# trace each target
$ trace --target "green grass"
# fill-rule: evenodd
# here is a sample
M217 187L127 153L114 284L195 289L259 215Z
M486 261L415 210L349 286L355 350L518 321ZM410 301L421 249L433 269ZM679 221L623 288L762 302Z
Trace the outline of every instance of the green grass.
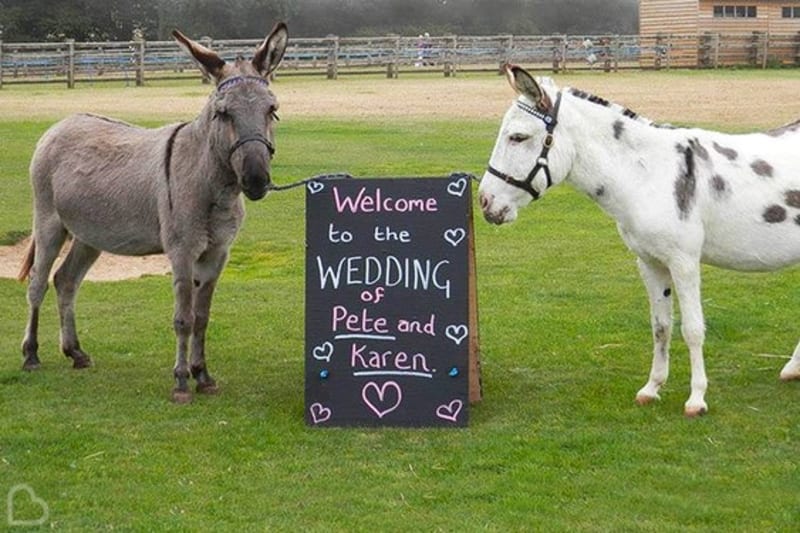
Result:
M758 354L789 354L797 341L796 312L800 270L751 276L707 268L704 273L710 415L693 421L681 415L688 392L688 353L676 332L671 376L659 403L641 409L632 399L647 377L651 350L646 298L631 255L615 233L614 224L587 199L568 188L556 188L509 227L495 227L475 219L484 400L472 409L470 427L464 430L400 429L308 429L303 423L303 313L304 197L301 189L274 195L259 203L247 202L248 216L217 291L208 341L209 365L223 388L219 397L197 397L192 405L174 406L168 401L173 353L171 281L163 276L115 283L85 283L78 301L78 326L82 344L94 357L95 367L77 373L58 352L57 318L52 290L45 303L40 333L42 370L22 374L19 347L26 315L24 285L0 279L0 500L13 485L28 484L50 507L49 527L66 530L90 530L469 531L795 531L800 517L798 384L779 384L777 374L784 361ZM281 124L275 175L286 181L339 169L358 175L442 175L454 170L480 171L496 135L497 121L375 122L293 120L287 116ZM1 185L0 235L29 228L31 215L26 170L32 148L46 123L0 122ZM36 517L36 506L19 501L19 518Z

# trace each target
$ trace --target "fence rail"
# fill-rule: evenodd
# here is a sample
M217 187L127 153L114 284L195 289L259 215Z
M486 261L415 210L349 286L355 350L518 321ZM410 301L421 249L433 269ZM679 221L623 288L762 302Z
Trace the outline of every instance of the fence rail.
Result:
M530 68L557 71L595 69L614 71L621 69L696 68L715 68L723 66L748 66L762 68L773 66L800 66L800 34L773 34L754 32L745 34L718 34L684 35L662 34L651 36L628 35L466 36L438 36L427 38L392 36L364 38L292 38L280 71L281 75L318 75L333 79L344 74L383 73L391 79L410 71L437 72L453 77L460 71L495 70L504 62L515 62ZM57 43L0 43L0 85L15 83L62 82L73 88L76 83L106 80L122 80L139 86L150 80L197 76L197 69L174 41L80 42L68 41ZM204 39L203 43L227 59L252 52L260 40L219 40Z

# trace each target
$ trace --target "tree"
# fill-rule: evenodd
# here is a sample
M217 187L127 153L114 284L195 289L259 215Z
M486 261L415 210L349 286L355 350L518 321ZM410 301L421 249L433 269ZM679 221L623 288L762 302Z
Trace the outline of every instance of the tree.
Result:
M174 27L196 37L209 36L216 38L257 38L266 34L276 20L288 21L292 36L321 37L332 33L341 36L398 34L411 35L427 32L434 34L465 34L636 33L638 24L638 0L0 0L0 27L5 41L54 40L128 40L137 29L148 39L168 40Z

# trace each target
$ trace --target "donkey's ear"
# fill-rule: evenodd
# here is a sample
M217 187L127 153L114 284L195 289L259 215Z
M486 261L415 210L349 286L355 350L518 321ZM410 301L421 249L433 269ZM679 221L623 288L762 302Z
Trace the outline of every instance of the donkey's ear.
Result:
M549 99L534 78L524 68L506 63L505 68L506 75L511 86L517 93L527 97L539 107L545 108L549 107Z
M257 49L252 62L255 69L263 76L268 76L276 69L282 60L287 46L288 38L288 31L285 23L279 22L275 26L271 32Z
M171 33L178 43L187 53L193 57L204 74L217 80L221 77L225 61L216 53L204 46L192 40L176 29Z

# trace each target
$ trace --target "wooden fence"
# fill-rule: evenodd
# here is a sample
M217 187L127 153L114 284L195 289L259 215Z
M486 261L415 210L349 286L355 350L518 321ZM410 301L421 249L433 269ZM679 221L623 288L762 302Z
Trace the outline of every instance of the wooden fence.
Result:
M747 34L658 35L646 37L636 35L460 36L439 36L427 38L392 36L365 38L292 38L279 75L316 75L334 79L341 75L380 73L394 79L405 72L436 72L454 77L458 72L497 70L504 62L514 62L532 69L544 69L558 72L583 69L614 71L621 69L696 68L713 68L725 66L747 66L761 68L773 66L800 66L800 34L780 35L756 32ZM0 84L54 82L74 87L76 83L109 80L122 80L133 85L142 85L148 80L196 77L198 70L173 41L146 41L81 43L69 40L58 43L0 43ZM219 40L204 39L203 43L227 59L252 52L261 40Z

